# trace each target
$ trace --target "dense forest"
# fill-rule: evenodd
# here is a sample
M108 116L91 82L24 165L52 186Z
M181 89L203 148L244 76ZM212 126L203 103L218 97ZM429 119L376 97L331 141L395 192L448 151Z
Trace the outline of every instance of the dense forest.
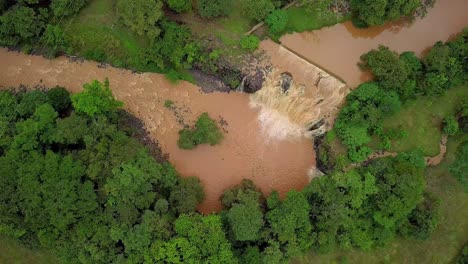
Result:
M437 211L437 199L424 192L424 160L415 153L403 153L397 157L378 160L367 166L344 172L337 172L314 181L301 192L291 191L285 200L280 200L276 191L266 198L249 180L227 191L222 198L224 209L220 214L201 216L196 211L196 206L203 198L203 190L197 178L180 178L172 166L164 162L157 162L142 145L129 136L129 128L121 126L123 115L116 109L122 104L113 98L107 82L95 82L85 85L82 93L70 95L62 88L25 92L1 91L2 138L0 164L2 194L0 228L2 234L18 238L26 245L51 248L67 262L108 263L125 259L130 263L280 263L311 248L319 252L356 247L368 249L385 244L397 235L426 238L438 222Z

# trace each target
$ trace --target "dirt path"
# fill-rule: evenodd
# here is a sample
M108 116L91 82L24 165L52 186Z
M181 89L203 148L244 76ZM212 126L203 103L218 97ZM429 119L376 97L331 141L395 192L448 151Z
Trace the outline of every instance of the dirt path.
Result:
M319 30L308 32L290 34L283 36L280 40L283 45L311 61L315 64L333 73L343 79L349 85L353 87L364 81L368 80L370 76L362 72L357 65L361 55L381 45L385 45L398 52L414 51L418 56L438 41L446 41L455 34L461 32L468 24L468 0L438 0L433 8L429 9L427 16L422 19L418 18L412 23L401 21L397 23L390 23L383 26L364 29L356 29L350 21Z
M438 155L431 157L425 157L425 161L427 166L435 166L439 164L444 160L446 152L447 152L447 145L448 137L447 135L443 135L440 141L440 150ZM365 163L370 161L373 160L386 157L395 157L399 154L395 152L382 151L384 152L377 152L370 155L363 163ZM353 163L348 167L344 170L348 170L356 167L362 163Z
M252 179L266 194L276 188L283 196L289 189L300 189L308 183L307 170L315 166L315 160L312 141L303 138L293 141L265 140L258 121L258 111L250 108L248 95L239 93L222 93L216 92L204 94L196 86L186 82L181 82L176 85L170 84L163 75L149 73L135 74L130 71L112 68L100 68L93 62L74 63L63 57L51 60L36 56L27 55L0 49L0 87L17 87L22 84L28 86L43 85L50 87L58 85L66 87L73 92L80 92L82 85L95 79L100 80L108 77L115 97L125 103L125 108L141 119L152 137L159 141L163 151L169 154L169 159L183 176L195 176L200 178L205 188L206 199L199 208L205 214L220 209L219 197L224 189L239 183L244 178ZM178 131L186 124L192 125L201 112L208 112L214 119L226 121L227 125L223 127L225 131L225 140L218 146L203 146L191 151L180 150L177 146ZM175 102L175 109L164 108L165 99Z

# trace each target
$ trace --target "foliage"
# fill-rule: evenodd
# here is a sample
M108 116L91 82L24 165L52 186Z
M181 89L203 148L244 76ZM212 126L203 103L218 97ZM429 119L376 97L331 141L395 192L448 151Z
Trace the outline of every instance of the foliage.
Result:
M170 8L175 11L179 13L190 11L192 7L192 1L190 0L166 0L167 3Z
M240 0L241 8L242 11L245 16L252 20L259 22L265 19L270 13L274 11L275 7L272 1L270 0L258 0L254 1L250 0Z
M443 132L450 136L452 136L456 135L459 131L459 127L458 122L456 118L452 116L449 116L445 118L443 122Z
M228 221L231 228L233 232L235 239L239 241L254 241L259 239L260 231L264 224L263 215L258 203L254 201L246 201L242 203L237 203L232 206L229 210L227 214Z
M2 192L0 199L0 233L20 240L29 246L38 246L52 250L66 263L107 263L125 259L130 263L140 263L153 257L151 249L155 244L179 240L176 235L189 242L186 255L189 259L195 257L187 252L205 244L198 241L190 234L177 227L184 217L174 223L180 212L194 212L196 206L203 198L203 189L196 178L181 179L173 167L166 163L157 163L144 147L117 129L118 116L109 119L106 111L94 112L93 116L70 113L68 93L62 88L53 88L46 93L38 90L15 95L10 92L0 92L0 101L0 185ZM198 229L196 236L200 233L206 234L208 246L200 249L200 259L233 259L229 243L222 240L224 236L219 219L212 220L199 215L190 217ZM90 86L108 86L95 81ZM208 251L210 244L220 246ZM62 109L62 116L54 110ZM85 88L84 94L90 92ZM111 94L105 97L114 98Z
M371 140L370 136L379 133L382 129L382 121L385 116L389 116L399 111L401 104L397 94L393 91L386 91L382 89L375 83L364 83L347 96L347 105L341 111L336 121L335 128L338 136L348 148L348 157L353 161L362 161L371 153L370 149L366 146Z
M187 215L183 214L175 222L175 237L167 242L155 242L151 248L152 254L156 263L235 263L235 259L230 247L230 243L226 240L225 235L222 229L221 218L217 215L210 215L203 217L199 215Z
M458 264L463 264L468 262L468 243L465 243L465 244L462 249L458 257L457 258L455 263Z
M70 94L65 88L61 87L56 87L47 91L47 95L49 99L49 102L53 107L59 114L64 112L70 108L71 107L71 103Z
M45 26L45 22L47 17L47 9L40 9L38 12L31 8L23 6L15 6L0 16L0 45L5 46L15 46L21 43L33 43L41 34Z
M141 36L146 35L149 39L153 39L159 35L161 30L157 25L157 22L161 20L163 15L162 8L163 4L161 0L139 0L131 1L121 0L117 0L116 5L116 9L117 13L121 18L124 24L139 35Z
M405 87L404 84L408 78L408 68L404 62L404 61L400 59L397 53L389 50L389 48L380 45L378 50L373 50L361 56L362 61L361 66L364 69L370 70L377 80L382 88L395 90L401 95L406 95L408 91L401 90ZM405 59L410 56L405 55ZM411 59L407 59L408 61L413 59L411 56Z
M90 83L83 86L83 92L72 96L71 97L72 102L75 109L78 113L84 113L92 117L98 115L107 114L111 114L115 112L117 108L123 106L122 102L115 100L109 87L109 82L107 79L102 83L96 80Z
M286 11L282 10L276 10L274 11L268 15L265 21L269 28L269 32L275 36L277 36L284 32L286 28L288 21L288 14Z
M68 42L65 35L60 26L56 26L48 24L44 32L44 34L42 38L43 44L48 47L47 54L47 56L52 58L57 56L57 54L64 52L65 52L68 47Z
M391 21L396 20L402 17L409 16L413 14L417 8L421 6L421 1L417 0L403 1L379 0L351 0L351 9L354 14L356 24L364 24L365 26L369 26L382 25L387 21Z
M89 0L52 0L50 7L55 17L60 17L69 16L78 13L83 7L87 5L88 1Z
M197 3L198 12L201 17L206 18L213 18L220 17L228 15L229 10L230 8L231 0L198 0Z
M468 171L468 141L464 141L466 142L461 143L457 150L456 154L456 158L455 162L451 165L449 170L452 175L458 180L463 187L466 193L467 191L468 193L468 177L466 172Z
M440 206L440 200L431 193L426 193L424 196L424 201L419 204L413 211L409 216L402 226L400 231L404 236L417 238L420 239L428 239L437 227L441 219Z
M259 45L260 41L257 36L252 35L248 35L241 38L239 43L240 43L241 48L248 51L252 51L251 52L257 49Z
M223 138L223 134L219 129L215 121L208 116L208 113L202 113L199 117L195 125L195 129L192 130L188 129L184 129L179 131L179 135L178 146L183 149L192 149L201 144L206 144L215 145L220 143Z

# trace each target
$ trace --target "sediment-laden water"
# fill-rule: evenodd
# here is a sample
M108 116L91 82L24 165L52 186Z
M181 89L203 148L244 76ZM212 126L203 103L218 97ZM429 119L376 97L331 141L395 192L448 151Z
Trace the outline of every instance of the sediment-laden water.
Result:
M370 78L368 74L362 73L357 64L361 55L384 44L397 52L414 51L418 56L438 41L446 41L455 34L461 32L463 28L468 27L468 0L437 0L434 7L429 9L428 13L423 19L417 18L414 22L403 21L387 24L383 26L364 29L359 29L353 26L351 22L347 22L319 30L308 32L290 34L283 36L280 40L283 45L304 57L310 61L340 77L349 85L353 87Z
M108 78L115 97L124 102L126 108L142 120L153 139L159 141L163 151L169 154L169 160L183 176L195 176L201 179L206 193L206 199L199 208L202 212L207 213L220 209L219 197L225 189L239 183L245 178L252 179L266 194L275 189L284 195L289 189L300 189L308 183L307 171L315 166L315 159L311 139L299 138L293 141L283 140L268 140L263 133L258 118L258 110L249 106L249 95L240 93L202 93L196 86L186 82L180 82L175 85L167 81L163 75L150 73L136 74L130 71L112 68L99 68L96 62L74 63L63 57L51 60L36 56L27 55L0 49L0 85L5 88L18 86L22 84L32 87L38 85L49 87L58 85L66 87L73 92L80 92L84 83ZM194 150L182 150L177 147L178 132L185 124L193 125L197 117L204 112L208 112L211 117L219 121L222 128L225 132L225 139L220 145L214 146L203 145ZM175 106L171 109L164 107L165 100L172 100Z

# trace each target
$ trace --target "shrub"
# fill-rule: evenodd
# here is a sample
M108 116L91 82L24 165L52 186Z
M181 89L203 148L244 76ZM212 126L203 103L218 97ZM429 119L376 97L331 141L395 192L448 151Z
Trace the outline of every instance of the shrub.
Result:
M116 112L117 108L122 107L123 103L115 99L109 87L109 82L107 78L103 83L96 80L83 86L83 92L71 96L71 99L76 112L86 114L91 117L98 115L112 114Z
M208 116L208 113L203 113L198 119L195 126L195 130L185 129L179 131L179 135L178 146L182 149L192 149L201 144L206 144L215 145L220 143L223 138L223 134L220 132L218 127L215 121Z
M274 35L278 35L282 33L285 29L287 25L288 21L288 13L284 10L276 10L269 14L265 21L269 28L270 33Z
M88 0L53 0L50 6L55 16L58 17L69 16L78 13L88 2Z
M172 108L174 106L174 102L170 100L165 100L164 105L164 107L168 108Z
M443 132L450 136L452 136L456 135L459 131L459 127L458 122L456 118L452 116L448 116L450 117L446 117L443 122Z
M102 62L106 61L107 57L106 53L101 49L92 49L94 50L89 50L84 53L84 58L88 60L94 60L98 62Z
M42 9L38 14L34 9L27 7L21 6L19 7L14 7L3 14L0 18L0 45L5 46L14 46L23 43L30 43L40 35L44 28L47 15L46 9Z
M43 36L43 44L47 45L47 54L45 54L49 57L55 57L58 53L63 52L65 51L68 45L65 35L63 31L60 26L51 25L49 24L46 28L46 29Z
M71 104L70 94L65 88L61 87L56 87L51 89L47 92L47 93L50 103L57 112L60 113L70 108Z
M116 5L116 11L120 18L122 19L123 23L140 36L144 35L148 36L150 40L153 39L159 35L161 30L157 25L157 22L161 20L163 16L162 6L163 4L161 0L134 0L130 1L126 0L117 0Z
M198 0L197 3L198 12L201 17L206 18L213 18L220 17L228 15L228 12L230 9L231 0Z
M170 8L175 11L179 13L186 12L191 10L192 6L191 0L167 0L167 3Z
M265 19L275 8L274 3L270 0L240 0L242 12L245 15L250 19L259 22Z
M247 35L249 36L245 36L240 39L240 45L242 49L250 51L253 51L257 49L259 45L260 41L257 36L251 35Z
M421 6L421 1L417 0L401 1L379 0L350 0L351 5L351 9L354 13L354 17L353 21L358 21L358 24L361 24L369 26L380 25L384 24L387 21L396 20L402 17L411 15L417 8Z

